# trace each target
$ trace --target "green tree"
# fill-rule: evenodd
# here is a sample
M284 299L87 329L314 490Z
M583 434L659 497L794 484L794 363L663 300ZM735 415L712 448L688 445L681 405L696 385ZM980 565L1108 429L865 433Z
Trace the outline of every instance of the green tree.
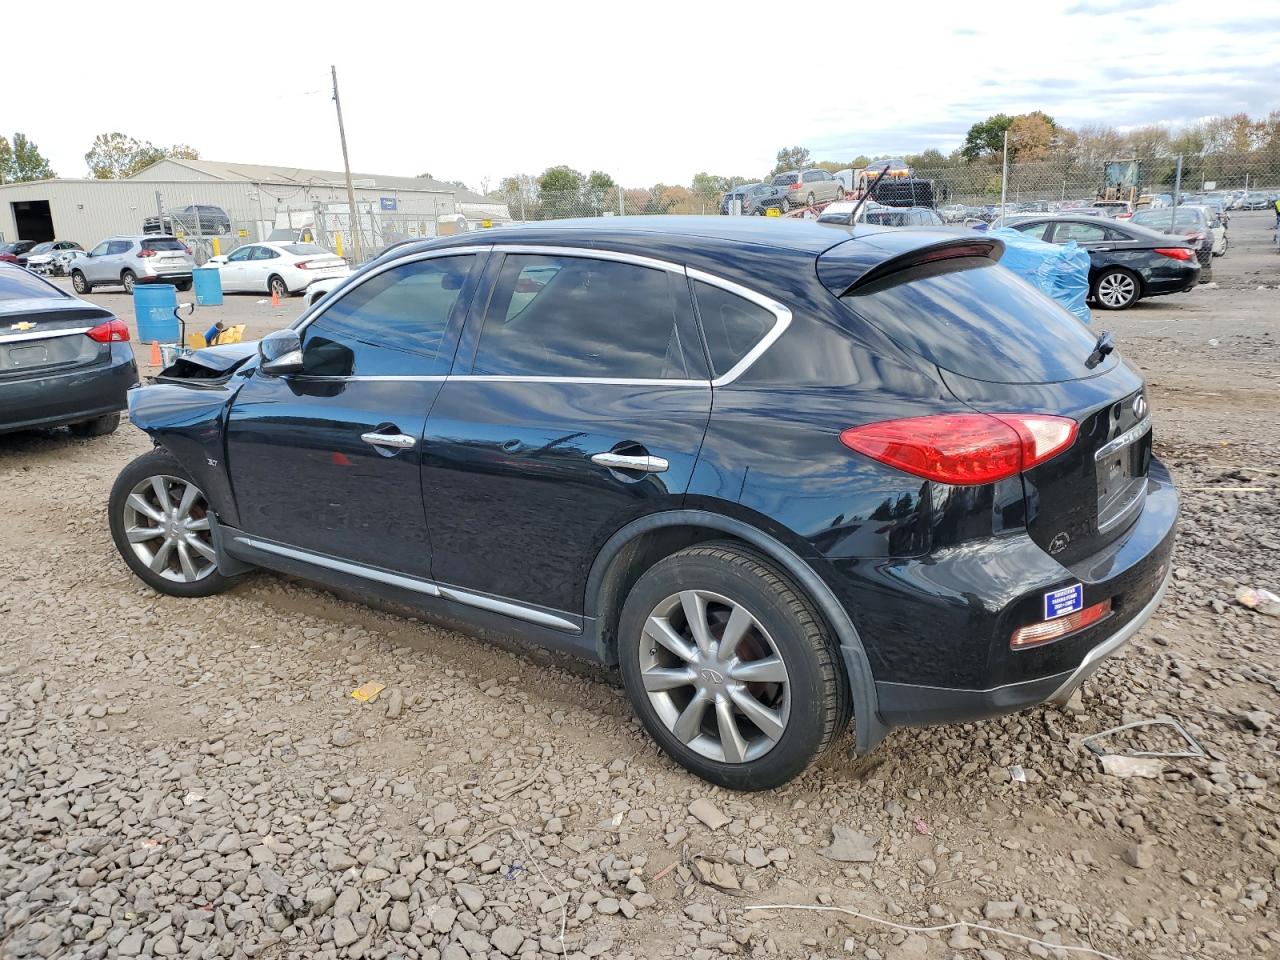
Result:
M1002 113L998 113L970 127L960 151L963 158L969 161L1000 155L1003 148L1004 133L1009 129L1014 119Z
M580 213L581 198L580 194L585 182L585 178L582 173L564 164L545 169L538 179L538 190L543 209L543 216L550 218L574 216Z
M699 172L694 175L691 182L691 192L699 201L704 213L706 207L716 204L721 196L728 188L726 178L704 172Z
M8 140L0 134L0 184L12 182L14 178L14 156L12 148Z
M100 179L121 179L129 177L156 162L164 158L199 159L198 151L188 145L180 144L168 149L155 146L148 141L141 141L117 131L97 135L90 150L85 155L85 160L93 177Z
M12 146L12 165L13 173L12 180L16 182L50 179L56 176L45 157L41 155L35 143L31 141L22 133L15 133Z
M616 209L616 193L617 185L611 176L603 171L593 170L587 178L582 191L583 204L592 212L599 213L606 209Z
M781 149L777 152L775 165L770 175L774 175L786 171L806 167L810 162L810 152L807 148L797 146Z

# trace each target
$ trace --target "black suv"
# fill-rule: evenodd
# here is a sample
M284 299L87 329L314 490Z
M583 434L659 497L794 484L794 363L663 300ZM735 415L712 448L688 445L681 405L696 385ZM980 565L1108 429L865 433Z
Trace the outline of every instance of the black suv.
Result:
M795 776L838 739L853 714L859 751L873 747L893 725L972 720L1067 696L1153 613L1166 581L1179 502L1167 471L1151 454L1151 420L1141 376L1075 318L998 264L1001 242L982 236L741 218L634 217L546 223L399 246L380 255L289 327L252 344L198 350L131 395L130 416L159 446L122 470L109 499L111 533L128 566L155 589L186 598L214 594L254 567L267 567L412 605L431 616L616 664L641 721L673 759L706 779L738 790L774 787Z

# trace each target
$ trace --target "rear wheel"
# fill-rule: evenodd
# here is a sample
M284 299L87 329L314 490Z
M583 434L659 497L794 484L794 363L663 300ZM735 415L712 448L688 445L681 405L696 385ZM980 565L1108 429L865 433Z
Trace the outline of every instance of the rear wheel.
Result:
M159 592L178 597L202 597L223 591L233 582L218 572L211 528L211 512L206 497L179 462L166 451L160 448L135 459L116 478L109 501L109 521L113 540L125 562L143 581Z
M73 435L87 438L104 436L114 432L118 428L121 418L119 413L112 413L87 421L72 424L68 427Z
M281 299L286 298L289 294L289 290L283 279L277 275L272 275L269 280L269 293Z
M91 292L92 286L87 280L82 272L78 270L73 270L71 276L73 288L77 294L87 294Z
M626 599L619 625L619 655L624 684L639 718L661 748L686 769L713 783L735 790L767 790L792 780L834 743L849 721L851 697L833 645L810 602L770 564L735 544L714 543L690 547L659 562L642 576Z
M189 278L188 280L180 280L175 282L176 289L182 292L186 292L191 290L193 283Z
M806 206L810 207L814 206L815 202L815 197L814 193L810 192L806 199Z
M124 292L128 295L132 295L136 284L136 276L131 270L124 270L121 275L121 282L124 288Z
M1133 305L1140 298L1140 287L1137 279L1131 272L1121 269L1110 269L1102 272L1095 279L1093 286L1093 298L1102 309L1115 310L1125 309Z

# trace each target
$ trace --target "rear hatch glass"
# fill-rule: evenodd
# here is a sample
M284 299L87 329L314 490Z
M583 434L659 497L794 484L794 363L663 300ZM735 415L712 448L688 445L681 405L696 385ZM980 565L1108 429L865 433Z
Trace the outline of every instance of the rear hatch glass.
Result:
M996 383L1050 383L1097 376L1119 361L1114 353L1094 368L1086 366L1098 336L1070 313L1005 268L983 257L960 257L909 267L857 288L840 299L846 307L903 346L940 367L969 378Z
M186 253L186 247L179 241L175 239L165 238L159 239L151 239L143 240L141 244L143 250L164 251L173 251L182 253Z
M775 176L771 182L775 186L782 186L794 184L798 181L799 174L794 173Z

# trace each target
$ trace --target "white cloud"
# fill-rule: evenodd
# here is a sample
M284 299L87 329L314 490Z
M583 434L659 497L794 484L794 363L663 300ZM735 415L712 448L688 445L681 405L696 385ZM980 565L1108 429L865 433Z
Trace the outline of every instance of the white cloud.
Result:
M1200 0L1155 4L1108 0L968 4L917 0L907 9L882 4L678 3L661 0L640 4L490 2L444 5L415 3L185 4L178 0L162 16L122 17L113 5L74 6L52 22L33 4L5 11L6 50L5 135L20 130L36 141L62 176L85 175L83 156L95 134L116 129L158 144L191 143L210 159L339 168L341 161L329 88L329 63L338 63L352 164L356 170L492 182L513 172L537 173L555 163L607 171L629 185L688 181L698 169L749 175L767 170L782 145L809 144L821 159L956 146L971 123L991 113L1043 109L1061 122L1130 124L1280 107L1273 80L1280 68L1280 29L1271 0L1237 0L1216 24Z

